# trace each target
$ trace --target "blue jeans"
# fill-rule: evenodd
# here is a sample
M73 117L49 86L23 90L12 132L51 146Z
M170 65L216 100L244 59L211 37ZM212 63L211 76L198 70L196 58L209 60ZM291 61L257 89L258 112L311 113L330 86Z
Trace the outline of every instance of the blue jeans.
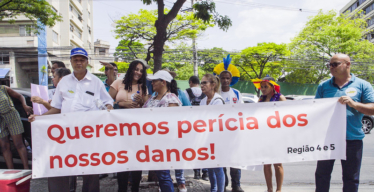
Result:
M341 160L342 167L343 183L343 192L358 192L359 180L363 149L363 144L362 140L346 140L346 160ZM316 192L328 192L330 187L331 174L333 169L334 163L335 160L325 160L323 161L318 161L316 170L315 174Z
M156 171L155 171L159 181L159 185L161 190L161 192L174 192L174 186L170 175L170 171L168 170L158 170Z
M211 186L211 192L224 192L225 184L225 177L224 172L222 167L220 168L209 168L208 170L209 174L209 178Z
M232 188L236 186L240 186L241 173L241 169L231 168L230 168L231 184L231 186ZM225 178L225 186L228 186L228 180L226 168L224 168Z
M185 184L184 170L175 170L175 175L177 182L178 185Z

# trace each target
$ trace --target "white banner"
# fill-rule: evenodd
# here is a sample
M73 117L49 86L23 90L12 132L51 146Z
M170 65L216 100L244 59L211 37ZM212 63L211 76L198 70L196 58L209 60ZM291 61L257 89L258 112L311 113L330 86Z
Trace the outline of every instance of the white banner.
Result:
M104 111L81 112L42 116L38 117L32 124L33 152L33 178L73 175L95 174L137 170L157 170L225 167L239 167L253 165L334 159L345 159L346 143L346 106L337 102L337 98L327 99L296 101L273 102L250 104L215 106L181 107L114 110L110 112Z

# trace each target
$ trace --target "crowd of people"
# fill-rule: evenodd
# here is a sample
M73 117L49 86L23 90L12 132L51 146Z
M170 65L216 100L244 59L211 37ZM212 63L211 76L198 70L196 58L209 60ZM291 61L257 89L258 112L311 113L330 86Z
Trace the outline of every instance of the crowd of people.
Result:
M177 73L166 70L157 71L154 75L147 76L146 70L150 67L144 60L135 60L131 62L124 78L116 79L118 71L116 64L112 63L101 62L105 69L106 80L102 81L86 70L89 59L87 52L81 48L73 48L71 52L71 63L73 70L72 74L61 61L53 64L52 69L54 87L50 89L50 100L46 101L38 97L32 97L32 102L43 104L48 110L44 115L82 111L100 110L95 101L100 100L107 110L142 108L171 107L210 105L244 104L240 91L229 86L233 76L230 71L225 70L216 75L206 74L200 79L193 75L189 80L189 88L183 91L178 88L175 78ZM362 140L364 136L360 124L363 114L374 114L374 94L372 86L367 82L354 76L350 71L351 64L349 56L342 54L336 54L327 65L330 69L332 78L320 84L316 94L316 98L340 97L339 102L347 105L347 160L342 160L343 174L343 192L349 192L358 191L362 154ZM20 100L27 112L32 113L31 107L27 106L23 97L8 87L0 86L0 93L0 143L8 168L13 168L8 137L10 133L26 170L28 168L26 151L22 141L23 128L18 114L12 105L11 96ZM194 169L194 179L210 180L212 192L224 192L229 182L226 168L222 167L203 169ZM258 102L266 102L285 101L286 99L280 92L280 87L272 77L267 77L253 82L262 94ZM334 160L318 161L315 177L317 192L328 192ZM142 176L142 171L117 172L118 187L119 191L127 191L128 182L131 175L131 192L139 191L139 186ZM76 185L76 176L67 176L48 178L49 191L67 192ZM169 170L159 170L149 172L149 180L153 176L158 178L160 190L164 192L175 191ZM83 191L92 192L99 191L99 175L83 175ZM230 174L232 191L237 192L245 191L241 188L241 169L230 167ZM282 164L274 164L276 183L276 192L281 192L284 174ZM272 165L264 165L264 174L268 192L273 192L272 177ZM179 192L187 192L183 170L174 170ZM347 97L346 90L357 91ZM30 115L29 122L35 121L35 115Z

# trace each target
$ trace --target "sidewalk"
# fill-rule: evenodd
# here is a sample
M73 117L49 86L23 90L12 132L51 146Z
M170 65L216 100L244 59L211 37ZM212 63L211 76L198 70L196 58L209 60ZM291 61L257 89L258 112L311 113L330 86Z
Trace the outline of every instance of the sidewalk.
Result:
M210 185L209 181L200 180L196 180L191 177L186 177L186 186L189 192L210 192ZM315 190L314 181L311 181L311 183L296 183L284 184L282 191L285 192L314 192ZM111 173L109 176L100 180L100 192L118 192L117 179L113 178ZM267 189L265 183L242 183L242 189L246 192L263 192ZM143 178L140 187L140 192L159 192L158 187L155 182L146 182L147 178L147 174L143 174ZM47 191L47 179L35 179L37 180L32 180L31 188L30 192L34 192ZM360 184L359 192L374 192L374 182L371 182L367 184ZM330 192L342 192L342 184L331 184ZM81 177L78 177L77 184L77 192L81 192L82 182ZM175 178L172 173L175 188L175 192L178 192L177 186ZM231 192L230 183L226 191ZM128 187L128 191L132 191L129 189L132 187Z

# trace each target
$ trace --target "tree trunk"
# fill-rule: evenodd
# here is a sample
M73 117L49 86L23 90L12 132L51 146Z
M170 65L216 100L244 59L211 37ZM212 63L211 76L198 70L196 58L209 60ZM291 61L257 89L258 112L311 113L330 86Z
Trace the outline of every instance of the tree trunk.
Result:
M156 25L157 33L155 37L154 38L154 49L153 54L154 64L154 68L153 72L156 73L157 71L162 69L162 62L163 48L165 43L164 39L165 39L167 25L165 26L163 26L163 22L161 21L156 21Z

